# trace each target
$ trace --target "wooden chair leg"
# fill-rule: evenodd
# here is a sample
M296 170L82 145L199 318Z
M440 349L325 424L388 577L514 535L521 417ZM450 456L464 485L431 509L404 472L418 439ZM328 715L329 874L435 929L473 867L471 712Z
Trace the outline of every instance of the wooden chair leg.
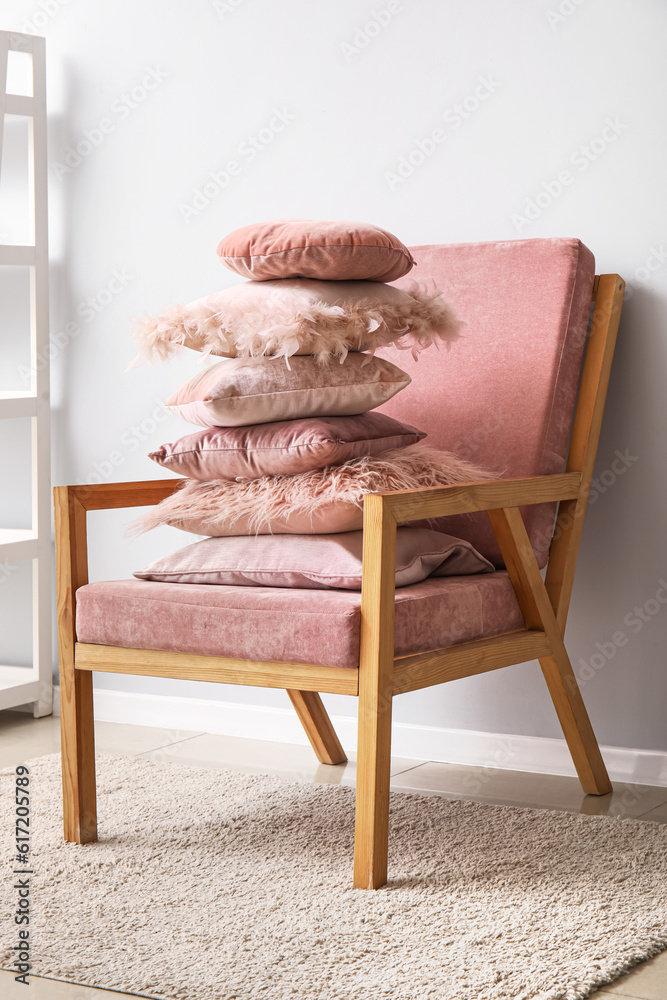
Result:
M518 507L487 512L497 539L527 627L544 630L549 640L552 655L539 661L545 678L583 789L586 793L600 795L609 793L612 788L563 640L563 636L542 578Z
M595 795L603 795L612 792L612 786L566 650L562 645L552 656L539 661L567 743L584 792Z
M307 735L319 762L323 764L334 765L347 762L347 758L320 697L317 692L309 691L287 690L287 693Z
M393 696L396 522L380 495L367 495L364 500L364 538L360 644L359 707L354 866L354 887L366 889L377 889L386 883L387 873L392 700Z
M96 791L95 769L93 707L92 672L76 672L71 664L64 665L61 660L60 679L60 703L64 836L66 841L81 844L97 840Z
M54 491L55 513L59 662L60 666L60 702L64 835L66 841L80 843L95 841L97 837L92 672L75 671L75 591L87 581L86 511L67 487L55 487Z
M390 780L391 721L392 711L391 696L383 704L371 693L360 694L356 788L355 843L354 854L354 887L365 889L376 889L384 885L387 879L389 800Z

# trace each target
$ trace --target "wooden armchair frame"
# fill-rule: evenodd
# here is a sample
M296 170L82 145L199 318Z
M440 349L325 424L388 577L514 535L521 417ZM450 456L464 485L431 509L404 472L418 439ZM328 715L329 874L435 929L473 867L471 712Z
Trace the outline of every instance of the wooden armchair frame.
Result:
M599 796L612 789L563 640L625 285L615 274L596 277L593 295L594 309L565 472L561 474L448 487L373 494L365 496L360 661L358 669L293 663L243 661L227 658L77 643L75 632L76 589L87 583L86 511L156 504L178 488L180 480L55 487L61 732L65 840L82 844L97 839L92 671L123 673L285 688L321 763L334 764L347 760L317 692L359 696L359 714L354 867L354 886L374 889L386 883L392 702L394 695L538 658L584 791ZM487 510L525 621L524 629L401 658L394 657L395 549L397 523L483 510ZM519 510L520 506L556 501L559 505L545 581L541 575Z

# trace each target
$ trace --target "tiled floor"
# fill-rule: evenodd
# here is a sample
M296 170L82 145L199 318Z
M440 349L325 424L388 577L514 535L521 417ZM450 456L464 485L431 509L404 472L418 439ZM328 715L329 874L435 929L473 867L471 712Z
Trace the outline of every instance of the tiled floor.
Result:
M600 798L583 795L575 778L534 774L395 758L392 762L392 787L405 790L487 802L600 814L625 815L667 824L667 787L616 784L614 794ZM354 785L355 761L335 767L319 766L310 748L198 733L107 723L96 723L97 750L203 767L222 768L278 774L288 778ZM0 766L13 766L29 758L59 751L58 719L52 718L37 720L21 713L0 712ZM667 951L595 994L599 1000L609 996L639 1000L667 1000ZM111 1000L128 995L30 977L32 1000ZM0 972L0 993L4 1000L17 1000L26 996L23 985L15 983L11 973Z

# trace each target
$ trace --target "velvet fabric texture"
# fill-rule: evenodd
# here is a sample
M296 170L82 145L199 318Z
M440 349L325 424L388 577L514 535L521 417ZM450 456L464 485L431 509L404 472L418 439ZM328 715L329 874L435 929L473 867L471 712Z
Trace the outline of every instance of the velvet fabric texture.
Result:
M435 344L448 343L458 337L459 321L436 289L427 290L414 284L403 290L381 282L282 279L267 281L250 281L207 296L185 306L177 305L168 309L156 319L147 316L134 322L134 333L142 356L150 360L168 358L184 347L211 354L229 357L290 357L294 355L314 355L321 361L345 357L349 351L374 351L391 343L416 352Z
M586 336L594 275L594 255L577 239L547 238L411 248L421 277L434 281L465 324L462 339L450 353L430 351L417 362L392 348L382 349L381 356L400 364L414 377L411 385L396 398L382 405L382 411L427 430L429 443L475 463L499 471L503 478L557 473L563 470ZM443 519L442 530L467 539L498 567L503 563L485 512ZM540 566L545 566L552 535L555 505L543 505L523 509L529 535Z
M323 534L360 529L363 523L363 498L366 493L477 482L490 478L490 474L463 460L420 443L410 447L352 460L339 465L288 476L268 476L252 480L223 480L204 482L185 480L183 486L145 514L130 528L130 533L140 533L161 525L170 525L199 535L220 536L281 533L296 534Z
M363 531L324 535L284 535L207 538L159 559L133 575L138 579L177 583L246 586L259 585L284 588L361 590ZM397 530L395 586L400 587L419 582L429 576L458 576L493 571L492 564L479 555L468 542L429 529L402 527Z
M350 667L359 664L360 593L348 591L176 584L134 580L91 583L77 590L76 629L79 642L227 657L255 661L295 662ZM443 647L522 627L523 620L509 579L504 571L465 577L431 578L396 591L395 650L397 657Z
M216 250L224 265L246 278L261 280L297 277L326 280L364 280L386 282L396 280L409 272L415 263L408 249L392 234L374 225L359 222L282 219L242 227L225 237Z
M189 422L205 426L235 427L315 416L356 415L377 407L409 384L411 378L391 362L360 353L349 353L342 363L321 364L313 357L295 357L290 359L289 368L284 359L240 359L224 361L204 369L177 390L166 402L166 407Z
M380 413L371 412L347 417L313 417L231 428L208 428L163 445L148 456L159 465L182 476L202 481L296 474L342 463L351 459L408 446L423 439L426 435L417 429Z

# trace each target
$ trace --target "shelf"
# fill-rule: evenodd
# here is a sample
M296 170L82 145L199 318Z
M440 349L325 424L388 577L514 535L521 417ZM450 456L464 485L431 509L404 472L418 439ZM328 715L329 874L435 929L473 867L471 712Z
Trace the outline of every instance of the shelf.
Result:
M38 700L39 682L34 670L27 668L4 666L0 666L0 709L7 709Z
M37 412L37 398L35 395L21 391L0 391L0 419L19 417L27 417L36 416Z
M8 116L23 117L29 126L31 137L26 165L28 189L32 194L32 205L26 221L34 230L34 242L16 244L0 243L0 266L30 269L30 357L41 360L32 373L30 384L17 391L0 391L0 418L29 417L32 421L31 449L32 495L30 510L31 529L0 529L0 561L5 580L19 561L33 560L32 585L32 668L0 666L0 710L32 703L35 717L49 715L52 709L51 532L49 364L51 355L49 335L48 250L48 171L46 114L45 39L41 36L0 30L0 67L6 67L10 52L30 53L32 57L32 96L7 93L6 73L0 72L0 151L3 145L3 133ZM0 588L0 600L9 595L11 582ZM13 484L9 480L4 488L10 490ZM4 309L3 324L7 324L8 318Z
M36 558L38 553L38 542L36 533L29 529L0 529L0 560L4 561L15 559L19 560Z
M34 116L34 98L26 95L6 94L6 99L5 114L25 117Z
M0 265L15 266L31 266L35 264L36 254L36 249L34 245L25 245L21 244L17 245L0 244Z

